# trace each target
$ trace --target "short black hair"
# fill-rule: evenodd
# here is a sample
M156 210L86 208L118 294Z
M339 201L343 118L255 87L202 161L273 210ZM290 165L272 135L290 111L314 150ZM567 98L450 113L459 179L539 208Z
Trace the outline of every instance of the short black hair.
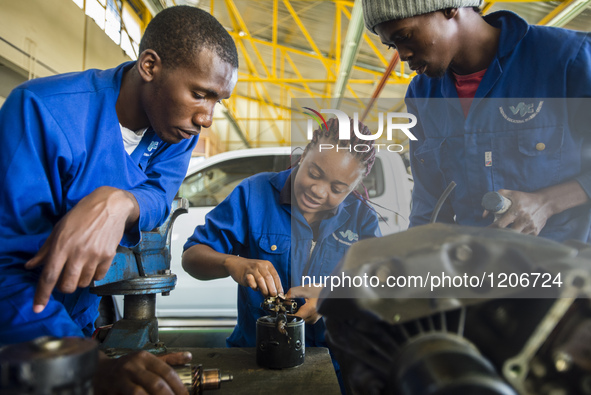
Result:
M190 6L173 6L158 13L149 23L141 40L139 50L140 54L147 49L152 49L158 54L164 66L173 68L193 62L195 54L206 48L213 51L220 59L238 69L238 57L235 43L229 34L215 17L203 10Z

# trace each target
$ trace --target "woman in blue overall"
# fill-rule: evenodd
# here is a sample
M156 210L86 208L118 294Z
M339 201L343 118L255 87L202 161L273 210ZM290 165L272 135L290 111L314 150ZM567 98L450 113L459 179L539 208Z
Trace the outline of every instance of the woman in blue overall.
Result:
M301 276L329 276L351 244L360 239L380 236L377 214L354 190L370 171L375 159L375 150L372 140L360 140L352 133L351 140L339 140L338 121L334 118L327 122L328 130L324 127L315 131L312 140L306 147L297 167L278 173L261 173L246 179L238 185L230 195L206 216L205 224L196 228L184 247L183 268L195 278L205 280L231 276L239 284L237 325L227 341L228 346L256 347L256 320L267 314L260 306L265 297L278 295L291 288L303 285ZM316 311L316 299L306 299L305 304L299 303L298 315L306 321L306 346L327 346L324 338L325 326ZM352 147L363 142L365 153L342 147ZM371 133L366 126L359 122L359 131L367 136ZM353 119L349 128L353 131Z

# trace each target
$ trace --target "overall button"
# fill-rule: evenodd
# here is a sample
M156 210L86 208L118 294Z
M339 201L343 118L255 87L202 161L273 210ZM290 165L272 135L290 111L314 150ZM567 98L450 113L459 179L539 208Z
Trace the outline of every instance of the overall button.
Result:
M540 143L536 144L536 149L539 151L543 151L545 148L546 147L544 143Z
M272 252L273 251L277 250L277 246L276 245L272 245L271 248Z

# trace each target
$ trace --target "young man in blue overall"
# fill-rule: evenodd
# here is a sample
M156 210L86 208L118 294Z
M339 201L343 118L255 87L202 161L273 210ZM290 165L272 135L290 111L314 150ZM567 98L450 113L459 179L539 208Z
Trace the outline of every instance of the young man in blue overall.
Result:
M494 219L479 206L485 192L496 190L512 201L512 207L492 225L561 241L572 239L590 241L591 212L589 202L591 191L591 155L587 154L589 146L589 101L551 98L591 98L591 40L589 33L531 25L512 12L500 11L483 17L478 13L479 0L416 1L412 0L363 0L365 26L379 37L384 44L398 50L400 56L417 74L407 90L407 107L418 119L418 125L411 130L418 140L410 142L410 159L414 180L413 203L410 226L428 223L437 200L450 182L455 181L458 185L439 213L439 221L474 226L489 226ZM525 110L511 113L508 108Z
M173 7L163 11L151 21L141 41L138 60L107 70L91 70L30 81L14 89L0 110L0 240L0 344L16 343L42 336L91 336L100 298L87 290L91 281L101 279L108 270L119 244L130 247L139 243L140 231L152 230L166 219L173 198L184 177L200 129L211 125L214 106L218 101L229 97L236 83L238 63L236 49L231 37L212 15L193 7ZM101 359L95 393L134 393L141 390L150 393L187 393L179 379L165 362L184 363L190 356L179 354L161 360L145 352L115 360Z

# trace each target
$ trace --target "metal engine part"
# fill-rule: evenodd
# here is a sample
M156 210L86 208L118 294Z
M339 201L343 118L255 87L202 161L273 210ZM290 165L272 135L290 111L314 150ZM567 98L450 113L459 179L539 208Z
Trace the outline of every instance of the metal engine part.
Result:
M258 319L256 325L256 360L258 365L264 367L274 369L281 369L294 367L303 364L305 359L305 329L304 320L300 317L289 315L279 315L275 317L271 316L265 316Z
M591 245L575 242L562 244L505 230L432 224L382 238L362 241L352 245L335 276L374 276L380 281L371 287L327 286L321 296L319 311L324 317L327 328L327 340L340 365L348 394L446 395L450 394L547 395L591 394ZM388 276L424 276L428 273L452 277L466 274L488 279L490 274L514 274L515 278L530 273L545 273L561 280L544 289L535 289L525 282L502 288L490 282L477 289L448 287L433 290L420 286L397 288L386 286Z
M188 391L190 395L200 395L205 391L218 389L221 387L221 383L232 381L234 376L230 375L222 375L219 369L203 369L202 365L185 364L185 365L173 367Z
M265 299L261 305L261 308L266 311L273 314L293 314L298 311L298 306L296 300L292 299L287 299L281 296L275 297L269 297Z
M286 299L281 296L275 297L268 297L261 303L261 308L271 314L257 319L256 328L256 358L258 366L274 369L280 369L298 366L304 363L305 357L305 323L302 318L292 315L297 312L298 306L296 301L292 299Z
M400 387L402 394L447 395L463 394L494 395L516 395L515 391L498 376L493 365L466 339L461 336L451 333L433 331L411 339L404 345L395 361L394 369L397 374L392 378L393 382L388 384L390 388Z
M92 340L74 337L64 338L43 337L24 343L7 346L0 349L0 393L7 395L85 395L93 393L93 377L98 361L98 344Z

